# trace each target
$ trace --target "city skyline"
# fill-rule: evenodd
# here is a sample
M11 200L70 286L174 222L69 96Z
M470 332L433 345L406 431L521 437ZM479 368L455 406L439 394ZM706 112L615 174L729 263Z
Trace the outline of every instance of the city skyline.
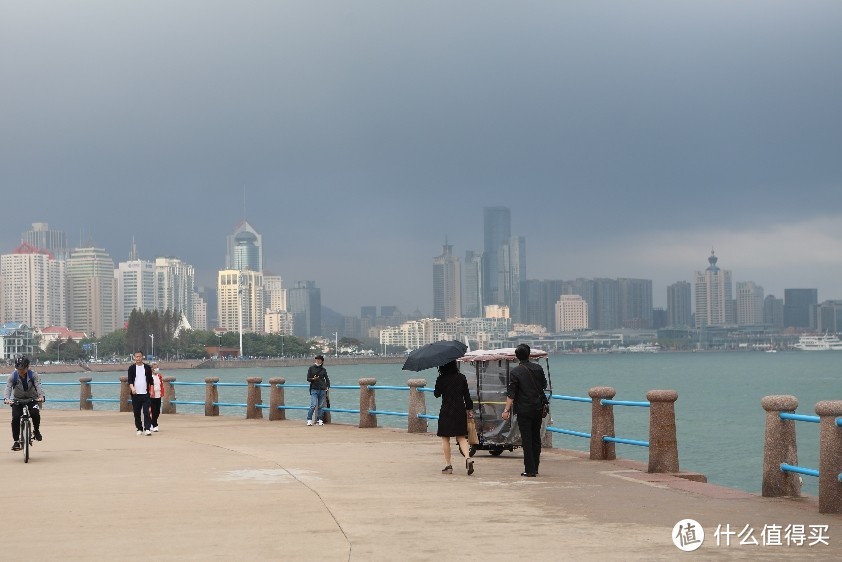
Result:
M511 231L528 245L527 280L621 278L652 279L654 306L666 307L668 285L691 280L712 247L735 281L752 281L780 299L785 288L817 288L820 300L842 298L842 109L842 74L837 72L842 4L833 2L727 1L676 3L652 0L606 6L536 1L525 7L508 3L401 3L324 1L318 4L256 1L249 11L234 5L136 3L128 6L95 0L82 4L9 3L0 22L0 68L5 86L0 93L0 182L7 216L0 224L0 253L11 253L33 221L67 233L68 245L104 247L116 262L125 261L134 239L141 257L174 256L195 267L197 285L212 287L225 264L226 238L244 218L261 234L263 268L287 282L315 280L325 306L354 317L364 305L395 305L405 312L433 310L430 263L446 239L458 257L484 248L482 208L500 206L511 208Z

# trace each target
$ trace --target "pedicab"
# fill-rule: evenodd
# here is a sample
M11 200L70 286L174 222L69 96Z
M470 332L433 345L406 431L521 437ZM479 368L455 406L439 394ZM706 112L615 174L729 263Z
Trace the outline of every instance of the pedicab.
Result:
M502 415L505 406L510 370L519 364L513 347L491 350L478 350L468 352L456 361L461 362L461 370L468 380L471 397L474 403L474 415L479 444L470 446L470 457L478 450L488 450L492 456L498 456L505 450L511 451L521 446L521 439L514 412L509 420L503 420ZM532 348L529 359L543 365L548 384L547 393L552 395L552 384L550 376L548 352ZM550 417L549 415L542 420L540 436L543 440Z

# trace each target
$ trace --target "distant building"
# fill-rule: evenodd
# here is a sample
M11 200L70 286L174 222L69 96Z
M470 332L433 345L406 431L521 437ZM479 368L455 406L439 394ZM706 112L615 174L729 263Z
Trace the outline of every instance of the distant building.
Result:
M594 299L592 304L596 309L596 324L590 327L597 330L613 330L620 327L619 295L619 284L616 279L600 278L594 280Z
M459 259L452 254L452 245L444 243L442 254L433 258L433 316L440 319L444 320L461 316L461 271Z
M588 329L588 304L580 295L561 295L555 306L555 322L558 332L567 332Z
M648 279L617 278L618 292L619 321L622 328L639 330L652 328L652 316L653 304L652 281Z
M110 255L103 248L88 247L74 249L66 262L68 305L68 327L73 330L85 332L90 336L97 338L109 334L119 327L117 322L116 283L114 276L114 263Z
M56 260L63 261L69 257L70 252L67 245L66 236L63 231L50 230L48 223L38 222L32 224L32 229L28 231L23 232L21 236L21 242L40 249L46 250L53 255Z
M193 329L198 330L205 331L209 329L208 322L208 306L204 299L198 292L193 292L193 320L191 323Z
M21 355L25 355L32 356L35 347L32 329L24 323L16 322L8 322L0 325L0 359L7 361Z
M680 281L667 286L667 325L671 327L688 327L692 325L691 283L684 281Z
M117 320L121 328L128 320L134 308L141 312L156 310L156 293L157 289L156 268L153 262L138 259L134 249L129 261L119 262L114 272L116 283Z
M498 259L498 264L500 268L498 284L498 295L501 299L498 303L509 307L513 321L521 323L525 321L524 289L523 285L526 281L526 245L525 238L521 236L514 236L499 248Z
M176 257L159 257L155 259L156 282L156 305L160 313L169 310L173 313L180 313L184 315L190 324L194 325L196 319L193 308L195 288L195 271L193 266Z
M790 289L784 289L784 324L786 328L792 328L815 329L816 325L815 309L818 303L818 298L817 289L813 288L794 288Z
M776 298L772 295L764 297L763 312L763 323L774 328L781 329L784 327L783 312L783 300Z
M484 207L483 212L484 237L482 282L483 295L482 299L484 305L495 304L509 304L504 302L499 286L500 272L504 269L500 263L500 253L503 246L508 244L511 238L511 210L506 207Z
M264 327L267 334L293 335L294 331L294 314L285 310L273 310L267 308L264 320Z
M10 253L0 256L0 321L23 323L30 327L37 329L56 323L66 323L65 272L65 263L57 260L47 249L40 249L27 243L23 243Z
M842 300L827 300L818 305L816 309L817 328L818 332L837 333L842 332Z
M297 281L293 287L287 289L287 308L294 316L294 336L307 339L322 335L321 304L321 293L314 281Z
M256 271L222 270L218 272L217 290L219 317L219 329L225 332L238 332L242 322L242 332L263 333L264 316L262 274Z
M265 294L264 304L268 311L287 311L287 296L286 291L283 287L282 277L278 275L264 274L263 283Z
M469 318L481 317L484 303L483 298L483 253L470 250L466 252L464 263L462 267L462 316Z
M233 270L247 270L263 272L263 256L262 237L246 220L242 220L235 227L233 232L228 237L228 250L226 256L226 269Z
M737 295L736 302L737 324L743 326L754 326L764 324L764 293L763 288L750 281L745 282L736 282L736 289Z
M721 270L716 264L718 259L712 250L709 259L709 267L703 271L695 271L695 323L697 328L708 327L722 327L732 324L731 317L734 316L732 310L733 305L731 271Z

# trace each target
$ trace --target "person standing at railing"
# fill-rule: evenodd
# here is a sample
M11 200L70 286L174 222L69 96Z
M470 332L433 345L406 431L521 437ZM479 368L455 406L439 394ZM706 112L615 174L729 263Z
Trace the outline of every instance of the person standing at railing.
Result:
M524 471L520 476L533 477L538 476L541 448L541 429L545 396L544 391L547 387L547 380L543 369L539 364L529 361L531 349L527 344L519 344L515 350L515 354L520 363L511 370L507 392L507 400L502 416L503 420L510 420L513 405L521 435L524 458Z
M134 363L128 369L128 382L132 398L133 412L137 435L151 435L151 421L149 389L154 385L151 366L143 361L144 355L140 350L134 353ZM143 423L141 426L141 410L143 414Z
M307 420L306 425L313 426L313 415L315 411L318 426L324 425L323 418L327 392L330 387L330 381L326 370L323 366L324 358L321 354L315 357L315 364L309 367L307 374L307 380L310 384L311 403L307 415Z
M151 362L153 384L149 387L151 422L151 432L159 432L158 421L161 410L162 400L164 392L164 387L162 375L157 362Z
M12 420L11 425L14 442L12 447L13 451L21 450L22 446L20 440L20 420L23 414L23 405L13 403L18 400L36 399L37 403L32 404L29 408L30 414L33 424L34 436L37 441L42 441L40 430L40 412L38 404L44 402L45 396L39 375L30 369L30 359L25 356L19 356L15 362L15 371L8 376L4 396L4 403L12 405Z
M467 474L471 475L474 471L474 461L470 456L470 450L467 438L467 419L473 417L473 403L470 396L467 380L464 374L459 371L456 361L452 361L439 367L439 375L436 380L434 390L434 396L443 398L439 415L437 435L441 437L446 466L442 470L442 474L452 474L451 455L451 437L455 437L458 445L465 458Z

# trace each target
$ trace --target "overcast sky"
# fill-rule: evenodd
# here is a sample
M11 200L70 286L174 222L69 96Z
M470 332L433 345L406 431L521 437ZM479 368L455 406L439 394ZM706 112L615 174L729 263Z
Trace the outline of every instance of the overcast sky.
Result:
M361 305L393 304L405 311L432 311L432 260L447 237L457 255L482 247L482 207L511 206L513 234L527 237L527 278L638 277L653 279L655 305L665 306L667 285L705 268L712 247L735 281L754 281L782 299L784 287L818 287L820 300L842 297L842 1L557 2L340 0L264 1L25 2L0 0L0 252L10 252L33 221L66 231L73 246L90 241L108 251L117 262L127 259L133 236L142 259L171 254L195 265L199 283L213 285L225 258L226 237L243 217L263 234L265 267L286 280L316 280L326 307L357 316Z

